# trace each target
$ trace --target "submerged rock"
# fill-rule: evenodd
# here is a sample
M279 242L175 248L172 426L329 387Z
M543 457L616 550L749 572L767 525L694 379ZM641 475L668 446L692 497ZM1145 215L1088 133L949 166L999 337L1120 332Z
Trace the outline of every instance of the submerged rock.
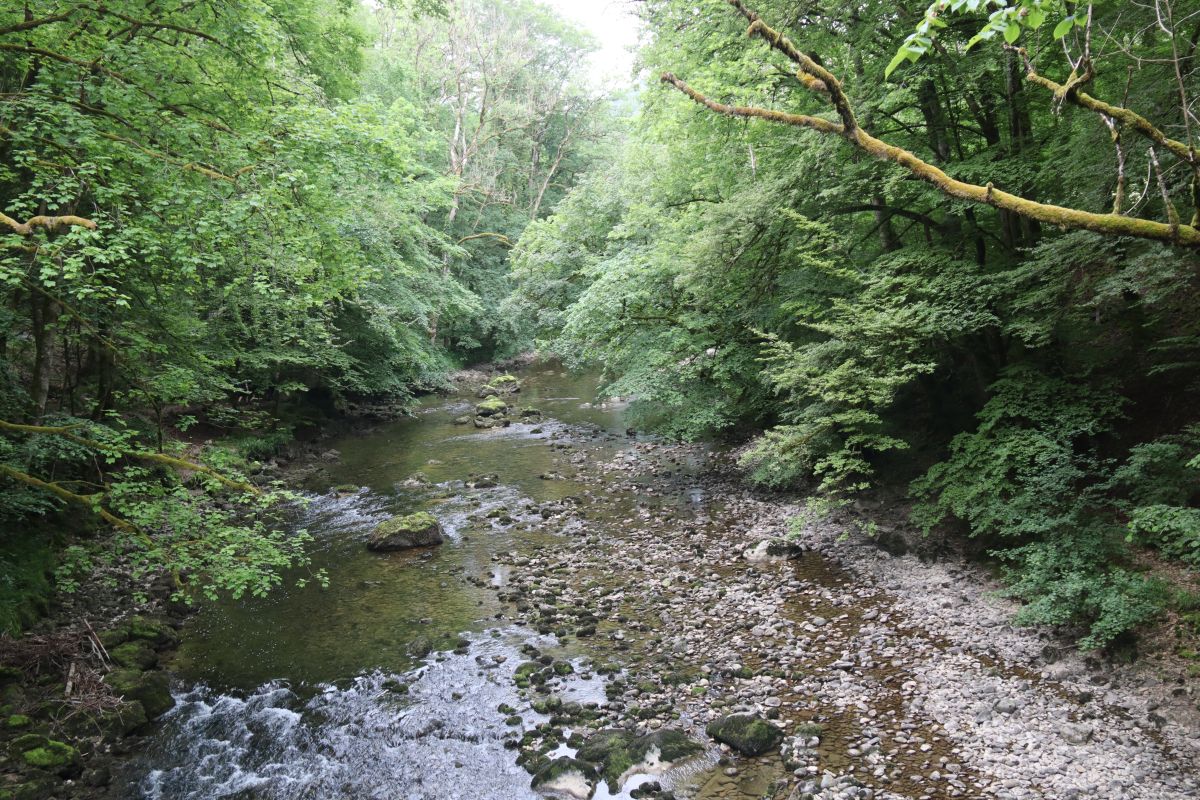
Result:
M443 542L443 533L439 522L434 516L426 512L420 512L402 517L396 517L379 524L371 533L366 546L373 551L384 552L436 545Z
M784 735L782 731L757 715L749 714L731 714L714 721L707 726L706 731L710 737L729 746L743 755L752 757L762 755L778 747L782 742Z
M552 792L581 800L588 800L594 792L598 773L593 765L585 761L564 756L556 759L542 768L532 777L531 788L545 792Z

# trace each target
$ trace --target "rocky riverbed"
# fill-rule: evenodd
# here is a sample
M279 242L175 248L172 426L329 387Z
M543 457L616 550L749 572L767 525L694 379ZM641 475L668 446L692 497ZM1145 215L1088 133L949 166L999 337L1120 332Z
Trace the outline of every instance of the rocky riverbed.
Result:
M869 503L789 526L805 509L774 498L756 497L739 484L726 459L703 448L641 441L600 462L586 445L557 444L559 472L590 486L560 544L497 555L509 578L499 592L515 620L575 642L598 664L620 665L608 686L609 702L587 719L565 717L524 736L525 761L536 766L562 750L561 741L582 743L597 730L617 728L641 735L672 728L709 743L704 728L732 713L757 715L781 731L781 746L751 759L722 744L714 768L673 791L698 798L1139 798L1193 798L1200 787L1200 730L1195 683L1144 664L1117 667L1068 650L1048 633L1012 628L1013 605L992 594L998 587L986 573L953 557L938 562L888 554L865 531L902 527L899 514Z
M520 370L517 384L483 372L464 378L459 395L425 399L412 418L390 421L382 410L347 435L311 443L309 457L264 464L264 474L286 475L310 493L299 526L312 532L314 565L329 571L330 586L283 587L268 597L206 604L185 625L173 658L175 708L120 747L134 752L107 787L113 798L370 798L536 800L539 796L599 800L800 800L804 798L1190 798L1197 795L1200 729L1195 680L1169 661L1150 658L1119 665L1076 653L1050 632L1012 628L1013 603L996 597L997 582L945 544L911 535L901 503L882 498L816 515L798 497L756 493L745 486L730 454L718 448L663 443L627 431L619 400L594 403L595 381L540 364ZM380 545L393 527L438 535ZM504 397L503 410L480 413L490 397ZM63 794L92 797L80 781ZM147 655L135 640L129 658Z

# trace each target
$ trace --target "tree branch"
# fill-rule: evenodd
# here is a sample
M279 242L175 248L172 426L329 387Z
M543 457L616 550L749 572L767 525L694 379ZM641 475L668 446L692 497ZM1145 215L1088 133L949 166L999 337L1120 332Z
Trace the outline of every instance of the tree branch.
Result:
M876 138L858 127L843 97L839 102L840 83L825 81L843 122L839 124L822 118L753 107L725 105L707 98L671 73L665 73L660 80L670 84L699 104L718 114L742 118L756 118L813 130L826 135L836 135L876 158L894 163L953 198L994 207L1061 228L1084 229L1107 235L1128 236L1171 243L1200 250L1200 230L1196 226L1179 224L1176 218L1167 223L1141 219L1111 213L1103 214L1033 201L995 188L991 183L982 186L958 180L909 151ZM726 0L744 15L752 19L752 31L791 57L793 51L805 58L790 41L770 28L738 0ZM1125 109L1108 107L1116 119L1129 118L1136 129L1138 119L1151 130L1158 131L1142 118ZM833 76L814 63L815 70L808 69L803 61L797 61L813 77ZM1082 92L1072 92L1073 96L1084 96Z
M502 234L491 232L482 232L466 236L458 240L456 244L460 245L469 241L485 238L491 238L497 240L502 246L510 248L515 244L506 236Z
M24 223L18 221L0 212L0 222L7 226L15 233L22 236L30 236L38 228L43 228L50 233L63 227L83 227L93 231L97 228L97 224L92 220L73 215L57 216L40 215L32 217Z
M260 490L252 485L234 480L206 466L163 454L130 449L85 438L77 435L72 432L76 426L43 426L19 424L0 420L0 430L14 432L47 435L55 435L94 450L115 452L127 458L165 465L178 470L197 472L211 477L227 487L253 494L259 494Z
M1129 109L1107 103L1078 90L1078 80L1065 84L1060 84L1037 73L1025 48L1014 48L1023 58L1026 68L1026 80L1052 92L1056 98L1061 97L1078 106L1108 117L1135 131L1168 151L1181 160L1195 168L1197 164L1196 155L1187 144L1170 138L1143 116Z
M141 534L144 541L149 544L149 539L133 524L113 514L102 507L99 503L101 495L81 495L73 493L56 483L47 482L4 464L0 464L0 474L18 482L44 491L70 503L84 506L93 511L115 528Z

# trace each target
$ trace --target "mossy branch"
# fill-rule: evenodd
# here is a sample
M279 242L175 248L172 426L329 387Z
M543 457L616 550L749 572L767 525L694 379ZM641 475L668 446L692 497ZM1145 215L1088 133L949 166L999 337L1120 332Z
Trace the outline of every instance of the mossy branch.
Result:
M514 243L506 236L502 234L491 232L483 232L466 236L458 240L456 244L461 245L469 241L487 238L495 239L502 246L510 248L514 247Z
M1033 201L995 188L993 184L979 185L960 181L909 151L876 138L859 127L835 77L803 53L785 37L768 26L739 0L726 0L752 22L751 31L800 64L802 71L824 83L843 122L839 123L819 117L753 107L727 105L711 100L671 73L662 74L661 80L673 86L699 104L718 114L743 118L756 118L813 130L826 135L837 135L874 157L897 164L950 197L1001 209L1060 228L1088 230L1106 235L1125 236L1166 242L1200 250L1200 228L1193 225L1181 225L1176 218L1167 223L1135 218L1113 213L1098 213ZM1113 107L1117 119L1133 113ZM1082 96L1083 92L1071 92L1071 96Z
M1172 139L1147 119L1130 109L1113 105L1089 95L1078 88L1083 81L1076 78L1065 84L1060 84L1037 73L1025 48L1013 48L1021 55L1025 64L1027 81L1050 91L1056 99L1063 99L1075 105L1108 117L1138 133L1163 148L1194 168L1200 165L1194 150L1183 142Z
M71 492L56 483L44 481L26 473L4 464L0 464L0 474L13 480L51 494L69 503L83 506L94 512L104 520L115 528L136 534L143 543L148 546L152 545L152 541L142 530L132 523L111 513L99 503L104 494L82 495Z
M22 223L0 212L0 222L7 226L16 234L27 237L33 234L36 229L41 228L52 232L64 227L82 227L94 231L98 225L90 219L72 215L56 216L37 215Z
M145 462L161 464L177 470L196 472L210 477L229 488L252 494L261 494L260 490L250 484L232 479L209 467L183 459L159 453L137 450L108 444L76 435L73 431L79 426L45 426L21 424L0 420L0 430L41 435L54 435L88 448L96 450L114 452L124 457Z

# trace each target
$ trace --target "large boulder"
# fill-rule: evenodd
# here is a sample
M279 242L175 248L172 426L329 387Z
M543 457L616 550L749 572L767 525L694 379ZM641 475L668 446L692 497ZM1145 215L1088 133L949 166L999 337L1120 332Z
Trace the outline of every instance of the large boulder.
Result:
M751 548L743 551L743 557L749 562L762 562L798 559L803 555L804 549L799 543L781 538L774 538L761 541Z
M753 757L765 754L779 747L784 737L784 732L755 714L731 714L711 722L706 729L707 734L714 739L729 746L743 755Z
M367 543L369 549L381 552L393 551L441 544L443 540L443 533L439 522L434 516L426 512L420 512L406 516L393 518L378 525L371 533Z

